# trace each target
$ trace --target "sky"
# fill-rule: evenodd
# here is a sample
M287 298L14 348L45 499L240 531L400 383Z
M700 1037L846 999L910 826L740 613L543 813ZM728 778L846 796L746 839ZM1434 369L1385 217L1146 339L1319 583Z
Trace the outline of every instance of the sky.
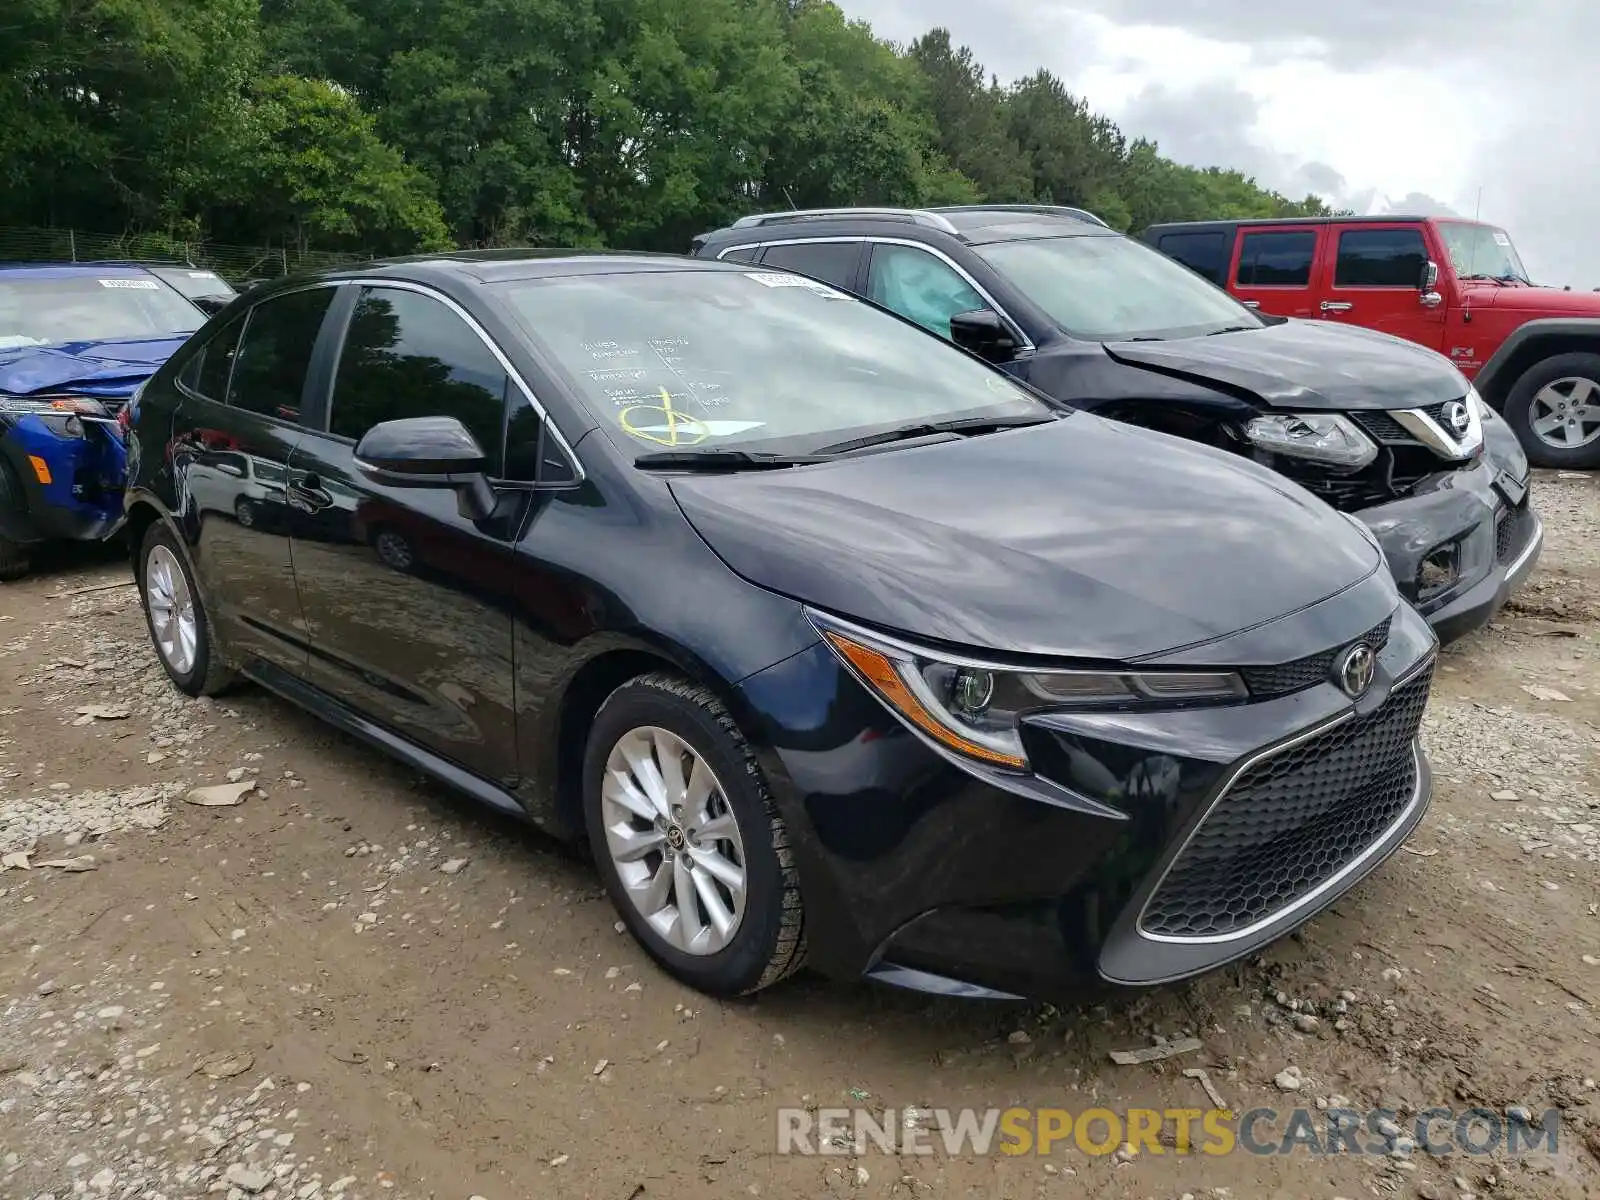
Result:
M991 0L983 7L957 0L841 0L849 15L869 21L879 36L906 42L942 24L1004 83L1046 67L1131 136L1151 138L1170 157L1190 165L1231 167L1295 198L1312 191L1344 209L1478 215L1507 229L1535 282L1600 288L1600 3L1586 0L1286 0L1271 6L1255 0Z

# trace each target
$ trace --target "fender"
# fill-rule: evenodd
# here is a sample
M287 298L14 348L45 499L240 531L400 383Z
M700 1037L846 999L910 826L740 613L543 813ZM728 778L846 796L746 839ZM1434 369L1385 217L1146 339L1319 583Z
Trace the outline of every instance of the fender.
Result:
M1545 318L1526 322L1512 331L1476 376L1474 382L1481 395L1497 410L1503 407L1505 397L1522 373L1540 359L1553 354L1589 349L1600 353L1600 318ZM1547 353L1539 353L1532 342L1549 340L1559 343Z
M194 562L190 542L180 522L158 495L145 488L130 487L125 494L122 530L127 535L130 567L137 584L139 568L139 554L149 526L158 523L164 524L171 532L202 606L208 613L214 611L207 581ZM209 627L214 649L225 663L237 669L238 663L215 627ZM152 511L150 519L143 518L140 509Z

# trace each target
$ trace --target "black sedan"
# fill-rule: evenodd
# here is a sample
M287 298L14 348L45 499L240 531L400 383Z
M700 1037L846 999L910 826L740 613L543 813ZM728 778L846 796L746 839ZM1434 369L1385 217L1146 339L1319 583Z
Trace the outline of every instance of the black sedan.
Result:
M475 253L371 265L263 287L212 321L150 381L132 417L127 526L153 641L172 683L194 696L247 677L495 807L590 845L617 909L648 952L678 978L717 995L751 992L808 963L831 974L969 995L1068 995L1096 979L1137 986L1181 978L1236 958L1306 921L1394 852L1424 813L1431 781L1417 737L1437 646L1429 627L1400 597L1371 533L1267 469L1192 442L1053 407L987 364L823 283L739 265L636 255Z

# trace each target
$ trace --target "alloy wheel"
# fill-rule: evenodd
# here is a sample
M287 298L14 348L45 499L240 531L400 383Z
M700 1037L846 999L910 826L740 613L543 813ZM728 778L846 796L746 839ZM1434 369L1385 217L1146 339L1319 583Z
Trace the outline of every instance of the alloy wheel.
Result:
M621 736L610 750L601 787L601 809L606 845L628 898L643 918L669 946L690 955L707 956L724 949L739 930L746 904L746 857L738 824L721 784L708 762L678 735L657 726L640 726Z
M1588 445L1600 438L1600 383L1586 377L1568 376L1548 382L1536 392L1529 403L1528 421L1531 431L1546 445L1558 450L1574 450Z
M195 603L181 565L174 554L166 546L158 545L151 549L146 561L145 576L146 594L151 626L158 651L169 667L180 676L193 670L196 658L198 629Z

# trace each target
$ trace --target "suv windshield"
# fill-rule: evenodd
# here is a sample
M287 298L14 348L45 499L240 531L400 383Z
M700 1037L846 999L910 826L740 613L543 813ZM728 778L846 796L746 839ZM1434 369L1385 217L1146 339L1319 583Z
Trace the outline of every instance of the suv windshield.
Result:
M1055 411L999 373L912 326L819 282L777 271L687 270L596 274L496 285L533 338L544 346L614 440L641 453L693 447L812 453L875 430L966 418L1047 418Z
M178 293L152 276L9 277L0 273L0 350L83 341L143 340L181 335L197 330L207 317Z
M1530 282L1525 269L1507 234L1501 229L1481 224L1457 221L1439 221L1438 225L1453 267L1459 278L1482 277Z
M1068 236L998 242L973 248L1071 336L1094 342L1192 336L1233 328L1259 328L1263 323L1226 293L1163 254L1132 239L1118 236Z
M236 290L215 272L196 268L159 266L147 268L154 274L160 277L185 296L191 298L220 297L230 298L238 294Z

